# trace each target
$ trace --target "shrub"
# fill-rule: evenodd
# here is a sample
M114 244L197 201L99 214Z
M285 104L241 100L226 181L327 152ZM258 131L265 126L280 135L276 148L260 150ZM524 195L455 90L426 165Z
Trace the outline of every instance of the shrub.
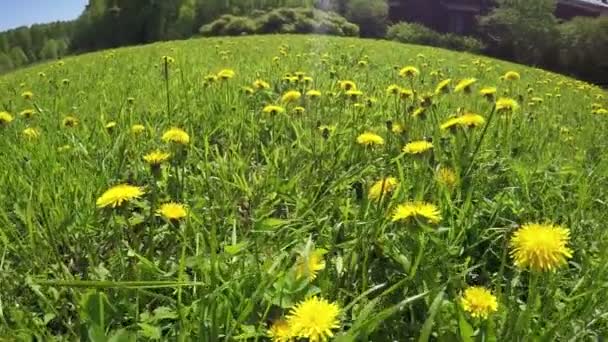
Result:
M361 35L365 37L383 37L386 32L386 25L389 9L386 0L351 0L348 4L347 14L346 17L351 21L359 25L361 31Z
M559 45L559 67L562 71L574 74L584 78L595 82L604 83L608 82L608 17L590 18L584 18L580 17L559 25L558 28L560 36Z
M453 50L476 52L480 52L485 48L482 42L472 37L461 36L449 33L447 34L441 34L422 25L414 23L399 23L389 27L386 38L405 43L425 45L447 48Z
M359 26L349 22L343 17L333 12L327 12L315 9L303 8L279 8L268 12L262 13L258 12L255 17L224 15L212 22L201 27L199 31L202 35L208 36L227 35L237 35L255 33L263 34L276 33L315 33L345 36L358 36L359 32Z

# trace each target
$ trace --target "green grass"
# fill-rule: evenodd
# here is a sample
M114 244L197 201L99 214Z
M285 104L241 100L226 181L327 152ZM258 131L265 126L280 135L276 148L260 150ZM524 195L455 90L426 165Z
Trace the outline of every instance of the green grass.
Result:
M467 54L380 41L306 36L253 37L206 39L164 43L85 55L22 70L0 77L0 109L10 112L16 119L0 129L0 164L0 336L10 339L71 340L140 339L265 340L268 325L286 314L291 306L312 294L339 304L342 309L340 328L333 331L340 341L436 341L591 340L608 336L608 138L608 116L592 111L608 104L605 92L590 85L547 72ZM553 222L571 230L572 259L554 272L538 273L514 267L509 240L518 226L530 222ZM312 88L281 81L285 73L304 71L323 94L319 101L300 100L306 112L296 115L290 103L285 114L263 114L265 104L278 103L285 90ZM498 310L485 321L476 320L461 309L460 296L469 285L484 285L498 298ZM390 222L394 207L408 200L424 200L441 209L441 222L435 225L420 221ZM121 182L145 187L146 196L114 210L96 208L96 200L105 190ZM451 87L467 76L478 78L471 94L453 93L433 96L424 118L411 116L426 93L433 93L438 82L451 77ZM314 280L296 279L294 267L298 255L311 256L315 249L323 249L326 266ZM458 112L472 111L485 117L487 125L454 132L440 130L439 125ZM498 95L516 99L522 107L511 115L494 111L494 103L477 94L484 85L498 87ZM190 215L178 224L154 215L159 204L172 200L187 204ZM379 201L368 200L367 192L372 183L385 176L397 177L401 185ZM173 151L174 157L155 177L141 157L155 149ZM172 126L183 128L191 136L191 144L183 149L163 143L161 135ZM408 140L433 139L433 151L416 157L400 152ZM364 94L358 103L344 98L337 81L353 80ZM460 182L451 189L436 182L437 167L453 168ZM385 138L385 145L369 148L356 143L357 136L369 130ZM415 90L417 98L402 100L385 92L392 83ZM235 70L235 78L205 85L204 78L226 67ZM272 88L249 95L242 90L258 78L269 82ZM398 76L400 67L416 65L421 74L411 81ZM80 124L72 129L61 126L65 115L75 115ZM40 137L28 140L21 132L28 126L40 129ZM519 81L500 80L500 76L511 69L522 74ZM402 135L387 131L387 121L407 127ZM129 129L135 124L144 124L146 131L136 137ZM28 107L36 110L31 120L17 114ZM165 74L164 54L175 59ZM335 131L320 131L317 125L336 125ZM33 91L33 100L22 99L21 93ZM112 120L118 125L110 131L104 126Z

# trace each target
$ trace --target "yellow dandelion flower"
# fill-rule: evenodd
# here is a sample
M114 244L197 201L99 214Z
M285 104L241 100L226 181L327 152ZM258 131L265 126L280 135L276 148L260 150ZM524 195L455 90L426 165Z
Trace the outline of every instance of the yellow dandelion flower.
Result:
M398 123L393 123L391 129L392 132L396 134L400 134L404 132L405 131L405 127L402 124Z
M173 57L167 56L162 56L161 58L162 62L167 64L171 64L175 62L175 59Z
M570 237L570 231L566 228L561 227L553 224L547 224L527 223L515 232L510 241L510 245L512 249L510 253L514 260L515 266L522 269L529 268L534 271L551 271L567 263L567 259L572 257L573 251L567 247Z
M7 125L13 121L13 116L9 113L5 111L1 111L3 112L0 112L0 126L2 126Z
M131 127L131 132L133 135L137 135L143 133L145 130L145 126L140 124L136 124Z
M434 147L432 143L425 140L421 140L419 141L414 141L409 143L404 146L403 151L404 153L409 154L421 154L430 150Z
M361 97L363 94L363 92L358 90L350 90L346 91L345 95L354 101Z
M291 341L294 337L291 333L291 329L287 321L283 319L279 319L273 323L268 331L269 336L273 342L287 342Z
M270 88L270 84L262 80L257 79L259 80L254 81L253 85L254 87L255 88L259 90L268 89Z
M104 127L107 129L105 130L112 131L117 125L118 124L114 121L111 121L107 123L106 123Z
M206 75L205 77L205 81L207 81L209 83L213 83L218 80L218 79L217 75Z
M302 78L302 82L306 84L310 84L314 81L312 77L308 76L306 76Z
M274 105L266 105L268 106L264 107L263 112L266 113L274 115L285 112L285 109L282 107Z
M412 66L405 66L407 67L403 67L399 72L399 75L402 77L406 77L410 78L418 76L420 73L420 72L416 67Z
M242 89L245 94L248 95L253 95L255 91L253 88L249 87L243 87Z
M475 318L487 319L490 314L496 312L498 309L498 305L497 298L486 288L477 286L473 286L466 289L461 299L461 303L463 310L469 313Z
M512 112L516 111L519 107L519 105L516 100L509 98L501 98L496 101L496 102L495 106L497 111L502 112Z
M282 96L281 101L285 103L289 103L298 101L301 97L301 93L300 92L295 90L292 90L287 92Z
M497 90L497 88L495 87L485 87L481 89L479 93L483 96L486 97L492 97L496 94Z
M504 79L506 80L513 81L517 81L521 78L519 73L515 71L507 71L503 76Z
M422 107L418 107L412 114L412 116L416 118L422 118L424 117L426 112L426 108Z
M185 145L189 144L190 140L189 136L186 132L179 128L173 127L168 130L163 134L162 139L165 142L170 142Z
M33 97L33 93L30 91L26 91L21 94L21 97L27 100L31 100Z
M362 60L358 61L358 66L361 67L366 67L368 64L369 63L365 60Z
M187 211L186 207L182 204L173 202L169 202L161 205L159 209L157 210L157 214L167 219L172 221L176 221L185 218L187 215Z
M221 80L227 80L232 78L236 75L235 74L234 70L230 69L224 69L219 72L218 71L217 77Z
M331 132L335 132L335 131L337 127L334 125L322 125L317 128L322 132L326 130L331 133Z
M376 134L370 132L366 132L358 136L356 140L359 144L368 146L377 145L383 145L384 143L384 139L380 136Z
M79 124L79 120L73 116L67 116L63 119L62 124L62 126L72 128L70 127L75 127Z
M485 119L480 115L472 113L466 113L464 115L450 119L440 126L441 130L445 130L457 127L477 127L482 125L485 123Z
M20 116L21 116L27 119L31 118L35 114L35 110L33 109L26 109L20 112Z
M348 80L342 80L344 81L340 81L339 84L340 88L345 91L356 90L357 88L355 82Z
M413 90L409 89L402 88L400 91L399 96L400 94L401 99L407 99L412 98L414 94Z
M326 265L324 258L323 258L326 253L326 251L322 249L316 249L305 255L300 255L296 261L295 266L296 278L306 278L310 281L314 280L317 276L318 272L325 269Z
M445 167L441 167L436 171L435 178L438 183L443 185L447 187L447 188L451 188L455 187L458 183L458 178L455 172L451 168Z
M441 220L441 213L437 206L432 204L418 201L413 202L407 202L397 206L393 213L391 220L394 222L418 218L427 220L430 223L439 223Z
M39 137L40 136L40 132L39 129L35 128L27 128L22 131L23 136L28 139L35 139Z
M455 89L456 92L462 92L469 93L471 92L471 88L477 81L477 79L473 78L462 79L456 86Z
M143 157L144 161L145 161L152 166L157 166L163 163L169 159L171 155L170 154L170 153L163 152L159 150L157 150L147 154Z
M310 90L306 92L306 96L312 99L315 99L321 97L322 93L320 91L316 90Z
M305 112L305 108L300 106L298 106L294 108L294 111L295 113L300 115L304 113Z
M387 86L387 93L393 95L399 95L401 90L401 89L398 85L394 84Z
M120 206L125 202L135 199L140 198L144 193L143 189L139 187L126 184L120 184L110 188L106 191L97 199L96 204L98 208L110 207L114 208Z
M386 178L379 180L372 185L369 190L368 195L368 200L377 200L383 197L392 192L397 188L399 184L398 180L394 177L386 177Z
M449 86L452 80L450 79L445 79L447 80L442 80L437 86L435 90L435 94L449 93Z
M593 114L604 115L608 115L608 109L602 108L598 108L600 109L597 109L592 112Z
M311 342L325 341L334 336L332 330L340 328L340 322L339 318L340 312L340 307L336 304L328 301L322 298L315 297L311 297L295 305L290 311L287 317L287 322L291 329L291 335L301 338L307 339Z

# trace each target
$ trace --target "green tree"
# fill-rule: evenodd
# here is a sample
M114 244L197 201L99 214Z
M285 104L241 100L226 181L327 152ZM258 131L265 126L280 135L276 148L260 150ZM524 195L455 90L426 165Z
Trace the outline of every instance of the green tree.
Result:
M9 71L13 69L14 67L13 63L10 57L10 56L3 52L0 52L0 73Z
M10 48L8 37L9 36L5 33L0 33L0 52L4 52L5 53L9 52Z
M558 34L557 29L557 21L554 14L556 7L556 0L498 0L498 6L490 13L480 19L481 28L485 35L485 39L492 52L502 57L513 59L523 63L548 65L552 55L554 56Z
M560 37L560 67L563 72L574 73L581 77L596 82L601 82L606 83L608 79L608 17L604 16L597 18L576 18L571 21L559 25Z
M348 20L358 25L360 29L361 36L366 37L383 37L386 31L388 12L388 5L386 0L352 0L348 3L346 16Z
M52 39L45 41L43 48L41 49L40 56L41 59L57 59L59 55L58 50L58 45L56 40Z
M29 63L29 59L20 46L16 46L11 49L10 53L11 59L12 60L15 67L20 67L25 65Z

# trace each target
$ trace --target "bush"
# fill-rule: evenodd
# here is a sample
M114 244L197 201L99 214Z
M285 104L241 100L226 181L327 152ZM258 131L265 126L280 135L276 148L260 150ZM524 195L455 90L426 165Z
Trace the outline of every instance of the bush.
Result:
M399 23L389 27L386 37L388 39L398 41L404 43L416 44L433 46L445 48L453 50L474 52L479 53L485 48L482 42L472 37L461 36L449 33L447 34L441 34L422 25L414 23Z
M359 27L334 12L327 12L315 9L303 8L281 8L263 13L259 13L254 17L228 15L224 15L212 22L201 27L199 31L202 35L208 36L229 35L254 34L287 33L314 33L345 36L358 36L359 32Z
M597 18L576 18L571 21L559 25L558 28L560 37L559 44L559 67L561 71L573 74L591 81L606 84L608 81L608 17L601 17Z
M386 25L389 9L386 0L351 0L348 4L346 17L351 21L359 25L361 31L361 35L365 37L384 37L386 30Z

